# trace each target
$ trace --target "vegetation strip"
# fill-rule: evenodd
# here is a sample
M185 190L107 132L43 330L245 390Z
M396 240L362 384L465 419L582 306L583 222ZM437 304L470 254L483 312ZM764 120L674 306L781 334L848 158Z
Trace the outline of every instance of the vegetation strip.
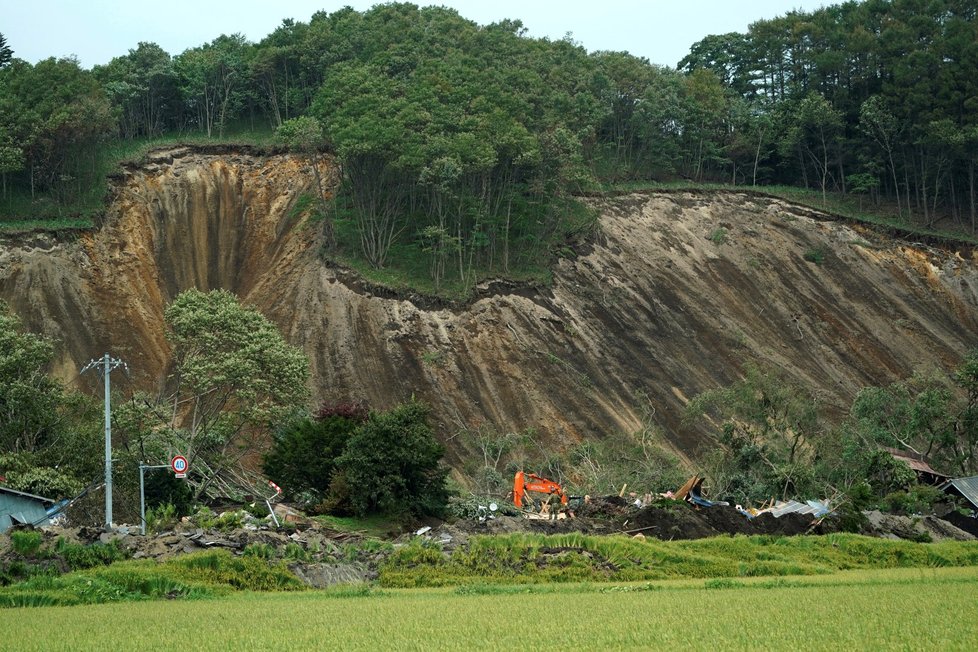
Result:
M803 587L822 583L816 576L831 576L841 570L898 568L925 569L978 566L978 542L920 543L884 540L845 534L811 537L741 536L670 542L613 536L561 535L505 535L473 537L467 545L448 554L437 545L419 538L392 548L380 567L378 585L384 588L456 586L458 595L499 594L554 591L559 583L598 582L602 592L658 590L660 585L610 586L606 583L655 580L705 580L705 588L724 589L754 586L757 577L773 577L764 588ZM17 569L28 578L0 589L0 607L70 605L155 599L220 597L234 591L291 591L306 588L285 566L285 561L302 561L298 556L279 555L269 546L251 546L239 558L224 549L188 555L161 562L147 560L118 562L122 551L113 546L79 546L61 541L51 550L40 548L20 535L13 540L15 550L35 565ZM385 594L375 586L366 584L336 590L346 595L373 596ZM805 579L785 580L783 576L810 576ZM11 565L5 564L5 577L10 577ZM75 571L60 574L66 567Z
M380 568L379 582L384 587L431 587L478 583L494 584L602 581L631 581L682 578L719 578L827 574L840 570L871 568L978 566L978 544L971 542L947 542L926 545L912 542L884 540L848 534L790 537L718 537L694 541L641 540L619 536L589 536L575 533L563 535L505 535L473 537L467 547L445 556L439 547L418 539L394 552Z
M43 569L28 580L0 589L0 607L64 606L166 598L200 598L217 596L240 590L261 591L298 590L306 587L281 563L270 563L256 555L236 557L223 550L184 556L160 563L150 560L116 562L111 565L61 575L53 568Z
M906 648L908 641L931 640L946 649L970 649L978 634L971 569L929 569L917 571L896 570L837 573L826 577L827 585L771 588L749 586L715 590L692 586L668 591L601 592L593 585L564 585L540 601L522 593L481 595L442 590L391 591L365 600L362 593L307 592L302 594L240 594L216 599L203 609L198 604L175 601L94 606L0 611L0 627L7 635L0 649L37 650L107 650L149 646L154 649L251 650L268 648L369 650L378 649L500 649L525 645L528 635L557 649L663 649L682 646L693 649L715 649L720 640L724 649L801 649L810 650ZM174 638L174 622L189 638Z

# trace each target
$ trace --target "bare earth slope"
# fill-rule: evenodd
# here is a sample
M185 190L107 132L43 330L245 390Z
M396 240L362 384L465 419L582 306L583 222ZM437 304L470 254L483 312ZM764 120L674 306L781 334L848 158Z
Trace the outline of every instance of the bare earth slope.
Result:
M322 264L318 231L289 210L311 181L300 160L243 153L214 155L184 148L156 154L149 165L130 171L118 182L104 228L70 243L39 236L0 244L0 297L10 303L30 328L60 339L58 373L69 380L88 359L107 350L127 360L137 383L151 388L165 372L168 350L162 328L162 309L176 294L189 287L230 289L271 317L311 358L315 399L363 398L379 409L414 395L432 404L453 462L463 459L460 429L490 426L502 432L533 427L556 449L616 430L637 430L645 396L652 402L656 418L680 453L693 450L701 434L681 428L681 411L689 396L735 379L744 360L761 360L778 366L795 379L820 389L825 406L841 413L861 386L890 382L923 368L950 369L978 342L978 263L970 252L945 251L894 241L835 222L785 202L737 193L650 193L600 200L600 234L575 257L557 262L552 289L534 290L489 283L469 307L430 311L408 300L375 296L353 277Z

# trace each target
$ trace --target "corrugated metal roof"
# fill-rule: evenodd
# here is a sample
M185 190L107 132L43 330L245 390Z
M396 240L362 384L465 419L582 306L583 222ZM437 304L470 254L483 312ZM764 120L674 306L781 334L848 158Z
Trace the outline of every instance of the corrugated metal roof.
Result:
M978 509L978 476L970 476L972 477L957 478L951 480L943 486L945 487L952 485L968 500Z
M896 459L904 462L913 470L917 472L926 473L941 477L950 477L935 470L926 462L922 459L913 457L911 454L891 448L885 447L883 449Z
M43 497L15 490L6 487L0 486L0 492L17 495L23 497L29 498L48 503L54 504L56 501L53 499Z

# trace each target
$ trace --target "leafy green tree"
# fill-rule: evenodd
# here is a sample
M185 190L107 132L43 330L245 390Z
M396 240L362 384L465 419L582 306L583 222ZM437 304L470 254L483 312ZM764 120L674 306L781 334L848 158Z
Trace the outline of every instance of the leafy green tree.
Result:
M817 93L811 93L803 99L794 115L794 121L787 137L788 141L797 147L813 166L818 177L824 205L827 201L827 191L829 179L837 152L838 139L843 128L843 121L841 113L829 104L825 97Z
M720 488L740 498L759 500L775 495L787 497L813 490L812 462L814 444L823 428L815 397L804 389L788 382L777 373L754 365L746 365L741 379L727 386L698 394L688 405L685 419L690 420L711 416L721 421L717 439L724 449L718 452L713 462L719 475Z
M247 89L245 85L248 79L248 64L251 54L251 46L242 34L222 35L206 45L188 50L176 57L174 65L180 79L181 90L192 112L196 114L198 124L210 138L216 126L219 137L223 137L224 131L228 123L246 103Z
M12 488L54 498L60 498L72 495L94 479L99 462L99 413L90 399L74 392L69 391L47 373L53 352L53 344L45 338L22 330L20 320L0 301L0 452L0 475L6 476L6 485Z
M19 60L0 70L0 87L4 91L0 100L0 144L21 150L32 197L40 190L51 191L61 201L69 200L90 190L97 168L97 150L114 129L115 121L107 98L92 74L80 68L77 59L52 59L39 62L34 66Z
M978 419L975 408L978 383L978 353L971 352L953 374L918 374L885 387L868 387L859 392L851 407L849 427L865 449L873 450L880 446L896 447L922 456L939 469L967 475L978 471Z
M308 363L301 351L287 344L276 327L256 310L240 304L235 296L224 290L205 292L189 290L179 295L166 309L164 315L173 349L172 373L168 383L173 392L154 409L159 415L164 408L172 445L187 457L190 464L203 478L196 491L195 498L203 493L220 473L234 469L242 458L266 441L271 424L305 402L308 396Z
M62 386L48 375L46 370L52 359L53 345L44 338L22 330L20 321L4 303L0 302L0 449L13 452L34 452L51 444L56 440L59 428L64 418L61 408L64 392Z
M10 63L13 57L13 51L7 44L6 40L2 33L0 33L0 69Z
M263 468L266 475L282 487L284 494L291 499L305 498L308 503L317 504L325 498L330 488L337 460L358 427L367 420L366 410L336 410L326 406L314 417L303 416L274 432L272 448L264 456Z
M92 72L104 87L114 106L118 107L121 135L129 139L141 136L152 137L162 133L167 123L177 124L180 113L181 98L179 93L177 75L170 55L157 44L140 42L136 49L130 49L127 55L112 59L107 65L94 68Z
M683 157L680 142L682 136L684 113L682 102L684 83L683 77L674 71L663 68L655 69L641 100L636 109L634 127L640 142L642 162L648 173L654 177L675 174Z
M700 69L710 70L724 85L743 97L749 98L756 92L754 64L751 39L748 35L737 33L728 33L719 35L710 35L692 45L689 53L678 63L677 68L687 73Z
M321 169L325 163L323 151L328 145L321 125L317 119L311 116L302 116L285 121L276 130L276 138L286 145L290 150L300 154L308 159L316 183L317 195L323 218L325 239L327 247L331 249L335 247L335 234L323 184Z
M24 155L23 151L20 147L9 145L0 145L0 178L2 178L2 192L5 199L8 193L7 182L7 177L8 173L17 172L23 169L24 165Z
M447 502L448 494L445 484L448 469L439 463L444 451L427 422L428 408L422 404L412 400L387 412L373 413L348 441L343 453L336 461L337 473L342 475L342 482L337 482L334 474L334 491L341 485L348 491L347 501L353 512L359 515L373 513L435 515L441 514Z
M901 128L893 114L887 109L881 96L875 95L866 100L861 106L859 122L860 129L870 137L882 151L885 156L891 174L898 215L903 214L900 202L900 187L898 179L898 170L895 158L895 151L897 147Z
M614 174L625 174L633 163L637 142L634 115L649 85L652 70L647 61L624 52L600 52L595 55L598 68L597 95L601 102L604 114L603 129L614 169L621 170Z
M409 173L415 151L419 144L419 134L425 121L425 110L404 98L404 88L400 82L387 77L375 67L343 63L332 70L316 98L312 111L320 120L343 163L342 167L348 193L353 205L362 253L369 263L378 268L384 266L391 244L405 227L403 211L408 194Z
M849 193L859 195L859 207L861 211L863 207L863 196L877 190L880 184L879 180L875 175L868 173L858 173L849 176L847 179Z
M702 181L708 168L725 168L728 162L723 155L723 150L730 120L730 102L726 91L718 79L711 71L701 68L693 71L684 81L682 96L683 126L683 145L685 156L685 174L698 181Z

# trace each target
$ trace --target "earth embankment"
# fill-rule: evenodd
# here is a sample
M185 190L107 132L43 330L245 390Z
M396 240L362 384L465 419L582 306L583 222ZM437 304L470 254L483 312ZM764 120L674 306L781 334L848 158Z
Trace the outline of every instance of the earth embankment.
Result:
M529 288L489 282L468 305L445 308L376 290L322 261L319 229L294 208L312 182L307 164L289 155L215 154L180 148L155 154L116 182L104 227L71 242L41 236L0 243L0 294L31 328L59 340L57 373L72 380L83 363L107 350L128 361L135 384L152 389L164 377L169 351L163 332L162 308L178 293L191 287L229 289L267 314L310 357L314 399L363 399L381 409L413 395L430 403L453 464L460 467L473 451L459 431L492 428L502 432L533 428L544 446L560 452L585 439L638 430L649 413L681 456L708 442L702 432L682 426L682 410L690 397L736 379L744 361L760 361L780 368L787 377L817 389L825 409L841 415L862 386L888 383L920 370L953 368L978 341L978 264L971 251L935 248L893 240L776 199L734 192L640 193L594 201L602 216L595 238L555 264L550 288ZM336 169L323 170L335 183Z

